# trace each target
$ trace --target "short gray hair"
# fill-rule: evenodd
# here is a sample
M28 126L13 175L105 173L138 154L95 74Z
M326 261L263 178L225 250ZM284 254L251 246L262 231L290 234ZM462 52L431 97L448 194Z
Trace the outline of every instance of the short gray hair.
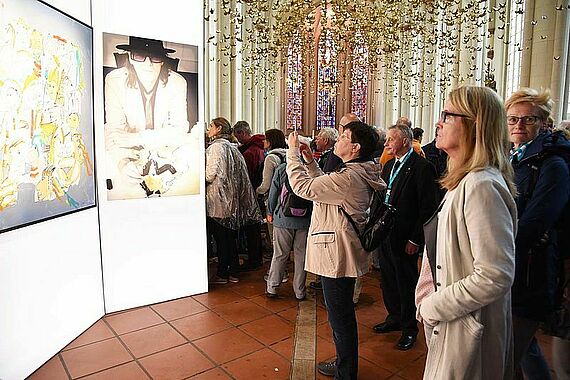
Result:
M405 124L397 124L393 125L388 128L389 130L396 129L398 130L403 138L407 138L410 146L412 145L413 138L413 134L411 128Z
M239 121L234 125L233 130L234 135L237 132L244 132L250 135L251 135L252 132L250 126L247 121Z
M325 127L325 128L320 129L319 134L321 136L330 140L328 141L333 143L336 142L337 138L338 138L339 134L338 130L329 127Z
M402 124L407 125L410 129L412 128L412 124L411 120L407 117L406 116L402 116L397 119L396 124Z

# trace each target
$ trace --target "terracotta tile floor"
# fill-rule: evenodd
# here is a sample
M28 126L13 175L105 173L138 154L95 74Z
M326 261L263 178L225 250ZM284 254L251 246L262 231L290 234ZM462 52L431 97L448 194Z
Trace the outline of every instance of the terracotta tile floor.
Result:
M67 380L72 379L245 379L288 379L290 375L298 304L294 297L290 282L281 287L279 300L269 300L264 296L265 286L263 279L264 270L242 274L240 283L212 287L208 293L107 315L97 322L36 371L29 379ZM379 286L378 272L374 271L365 277L362 293L356 311L359 324L359 380L392 379L421 379L425 360L426 350L423 335L419 336L417 345L411 351L403 352L394 349L399 333L379 335L373 333L371 327L385 318L386 314ZM335 351L325 309L322 303L322 295L319 291L316 296L317 313L317 362L334 356ZM544 349L546 357L550 361L549 338L542 335L539 340ZM316 379L329 379L317 374Z

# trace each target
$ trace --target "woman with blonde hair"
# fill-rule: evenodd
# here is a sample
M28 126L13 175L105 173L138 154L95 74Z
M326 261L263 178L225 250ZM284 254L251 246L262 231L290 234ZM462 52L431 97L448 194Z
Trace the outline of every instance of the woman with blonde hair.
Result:
M562 238L568 234L561 222L566 212L570 194L570 181L568 165L570 158L570 142L560 133L550 131L551 112L554 104L548 91L539 91L528 88L520 88L505 102L510 141L513 143L511 160L515 175L515 182L519 194L516 199L518 218L515 259L516 259L516 270L512 294L513 330L514 342L514 359L517 379L523 379L523 373L529 379L551 379L550 371L535 337L539 324L550 321L560 301L557 297L561 278L559 256L565 252Z
M514 239L516 224L516 208L513 198L514 193L513 173L508 156L508 140L505 111L501 100L490 88L463 85L451 92L437 124L438 136L436 146L449 154L448 171L441 181L447 192L439 210L425 226L427 260L424 260L416 292L418 319L424 321L428 351L424 379L510 379L513 372L512 349L512 325L510 301L510 291L514 276Z

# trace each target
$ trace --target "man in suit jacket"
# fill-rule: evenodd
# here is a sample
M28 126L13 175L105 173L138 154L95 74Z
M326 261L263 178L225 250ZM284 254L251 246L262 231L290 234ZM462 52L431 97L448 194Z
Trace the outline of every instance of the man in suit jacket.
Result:
M436 171L432 164L413 151L412 144L412 131L407 125L399 124L389 127L385 145L387 152L396 156L385 164L381 176L388 185L386 193L386 202L396 207L395 224L389 237L381 247L380 257L380 267L384 302L389 314L385 321L373 327L376 333L382 333L402 330L402 335L396 347L401 350L407 350L413 347L418 331L414 295L418 277L418 256L424 245L423 225L435 211L438 205L439 195L436 179Z

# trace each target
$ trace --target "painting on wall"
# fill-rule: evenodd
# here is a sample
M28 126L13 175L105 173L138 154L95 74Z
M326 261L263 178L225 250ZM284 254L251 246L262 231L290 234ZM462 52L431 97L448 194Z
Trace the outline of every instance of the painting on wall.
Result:
M20 227L95 206L96 199L93 156L92 57L92 28L38 0L0 0L0 233Z
M198 117L198 48L194 46L172 43L154 39L105 33L103 37L104 53L105 142L106 162L105 174L108 200L140 199L184 195L198 194L200 187L200 155L203 150L199 128L192 128Z

